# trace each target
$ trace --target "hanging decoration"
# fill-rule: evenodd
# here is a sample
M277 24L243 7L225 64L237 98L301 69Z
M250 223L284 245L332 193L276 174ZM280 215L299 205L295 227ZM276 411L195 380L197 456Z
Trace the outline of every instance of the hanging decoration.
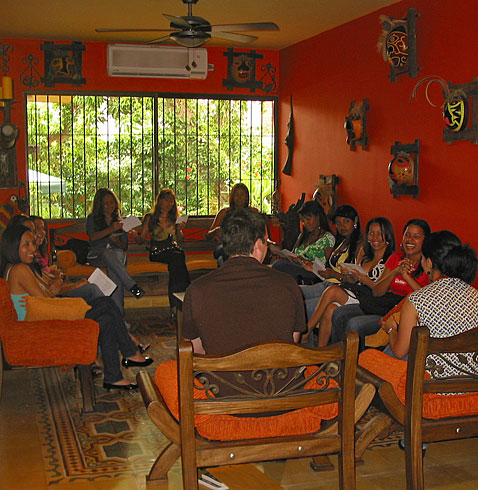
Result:
M235 52L233 48L229 48L224 54L228 59L227 78L223 80L223 86L230 90L240 87L247 88L253 93L257 89L263 89L263 82L256 80L256 59L263 59L263 55L257 53L253 50L246 52Z
M344 128L345 128L347 136L346 141L349 145L351 151L354 151L357 145L361 145L363 150L368 147L369 141L367 134L367 113L370 107L365 98L362 101L356 104L354 100L351 101L349 113L345 118Z
M20 76L22 83L26 86L32 88L38 87L40 83L41 79L41 73L35 68L39 63L39 59L31 54L23 58L22 62L27 65L27 66Z
M289 119L287 124L288 132L285 139L285 143L288 149L288 153L286 161L282 169L283 173L290 176L292 172L292 164L294 145L295 140L294 129L293 108L292 95L290 95L290 112Z
M390 191L395 198L399 195L412 195L415 199L418 195L419 190L418 183L418 177L419 155L420 147L418 138L413 144L401 144L397 141L391 148L391 152L393 157L388 167L388 174L390 182Z
M276 80L276 73L277 69L270 62L265 65L261 66L261 71L265 72L260 80L263 85L263 89L265 93L276 94L278 93L278 88Z
M0 71L4 73L2 74L6 76L9 70L9 66L8 64L10 60L10 57L9 52L13 52L13 46L10 44L4 43L0 40Z
M52 42L46 42L41 45L41 48L44 52L44 63L45 75L42 81L46 87L53 87L58 83L64 83L78 86L86 83L86 79L82 77L82 52L86 49L84 44L80 42L74 42L70 44L55 44Z
M461 140L471 140L473 144L478 144L478 125L477 121L478 103L478 81L475 77L471 83L465 84L453 85L442 78L435 75L426 76L416 84L409 99L410 103L416 96L418 88L425 83L425 96L428 103L433 107L441 109L445 126L443 133L443 140L449 143ZM437 82L441 87L444 100L440 107L431 101L429 94L430 86ZM470 117L470 97L472 109ZM468 124L471 119L471 125Z
M378 50L382 55L384 60L390 64L390 80L395 83L397 76L408 73L411 78L416 77L418 71L416 49L416 20L418 16L415 9L411 8L407 11L407 16L403 19L396 19L383 15L379 16L382 29L377 46Z
M17 167L16 150L15 146L19 132L18 127L11 122L11 105L15 102L14 98L13 81L11 77L3 76L1 80L0 91L0 110L3 114L3 122L0 126L0 188L16 187L17 183Z
M337 189L337 185L339 182L339 177L334 174L330 175L322 175L321 173L312 198L319 203L323 208L327 216L331 217L335 211L338 202Z

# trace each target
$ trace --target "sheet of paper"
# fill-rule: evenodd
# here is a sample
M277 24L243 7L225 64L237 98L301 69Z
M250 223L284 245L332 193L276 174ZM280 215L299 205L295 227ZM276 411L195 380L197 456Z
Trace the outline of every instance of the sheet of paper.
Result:
M327 280L319 273L325 271L326 268L325 265L320 259L316 258L315 259L313 265L313 272L322 280Z
M135 216L129 216L127 217L122 219L121 221L123 225L123 230L127 232L134 228L138 227L142 224L140 219Z
M284 258L294 257L298 257L298 255L286 249L282 249L279 247L274 242L268 241L269 248L273 254L278 255Z
M176 220L176 224L187 223L188 219L188 216L186 215L181 215L183 216L178 216L178 218Z
M89 277L88 280L89 283L96 284L105 296L109 296L116 290L117 286L109 277L98 268L97 267Z
M359 265L358 264L350 263L341 263L340 265L346 272L354 270L356 271L363 274L366 274L365 270Z

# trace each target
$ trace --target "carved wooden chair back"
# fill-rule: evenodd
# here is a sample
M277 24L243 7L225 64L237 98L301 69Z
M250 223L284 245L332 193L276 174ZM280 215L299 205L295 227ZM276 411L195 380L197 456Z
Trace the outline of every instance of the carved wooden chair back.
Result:
M355 381L358 350L358 338L355 333L348 335L345 342L319 349L310 349L278 342L257 345L225 356L207 356L193 355L191 343L184 341L179 344L179 391L181 450L184 488L197 489L197 468L285 458L304 457L339 452L339 472L340 488L355 488L354 428L355 408ZM325 428L314 434L268 438L213 442L206 442L197 435L195 429L195 416L209 414L260 414L329 404L338 402L338 431L330 432ZM203 399L193 398L193 385L203 391ZM227 396L221 397L221 386L227 386ZM259 379L262 383L262 389L255 384ZM231 377L231 372L238 373Z
M432 420L423 418L423 395L429 393L478 393L478 328L473 329L452 337L442 338L431 338L427 327L415 327L412 332L407 374L405 417L405 441L407 484L408 489L424 489L422 442L440 441L473 437L478 435L478 415L473 415ZM425 378L425 370L430 374L431 378Z

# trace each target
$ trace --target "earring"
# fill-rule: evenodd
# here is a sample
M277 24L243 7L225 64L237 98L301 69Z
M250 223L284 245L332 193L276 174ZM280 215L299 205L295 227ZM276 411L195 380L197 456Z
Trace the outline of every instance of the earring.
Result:
M354 229L357 229L357 223L354 223Z

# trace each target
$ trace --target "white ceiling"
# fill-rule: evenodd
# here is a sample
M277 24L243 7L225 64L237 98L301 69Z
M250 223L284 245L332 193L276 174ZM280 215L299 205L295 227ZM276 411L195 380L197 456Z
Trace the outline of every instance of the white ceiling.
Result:
M180 0L17 0L12 2L0 0L0 39L13 38L31 38L45 40L100 41L111 42L143 42L160 37L163 33L96 33L94 28L169 28L169 21L161 14L165 13L176 16L187 15L187 6ZM396 2L396 0L200 0L193 8L193 15L205 18L212 24L224 24L250 22L275 22L280 28L280 32L251 32L250 34L260 36L258 40L244 46L259 49L281 49ZM213 39L207 44L217 46L233 46L234 43ZM403 13L398 11L397 16Z

